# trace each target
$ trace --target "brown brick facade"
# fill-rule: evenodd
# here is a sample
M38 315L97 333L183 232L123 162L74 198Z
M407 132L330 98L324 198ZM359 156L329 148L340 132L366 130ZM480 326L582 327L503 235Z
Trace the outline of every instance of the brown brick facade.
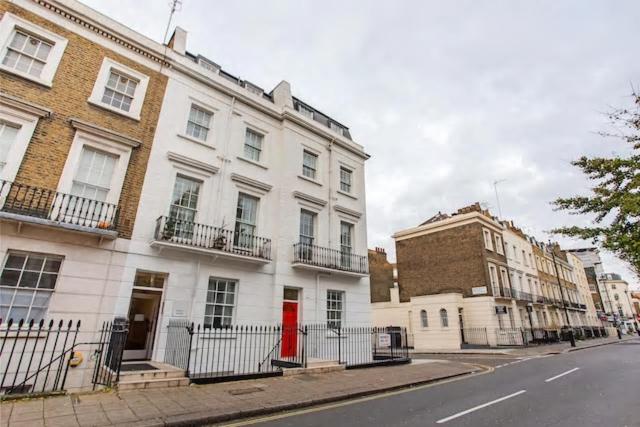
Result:
M379 250L369 250L368 254L370 281L370 297L372 303L381 302L390 302L390 289L394 287L393 269L393 265L388 262L386 252Z
M465 297L472 296L472 287L486 286L489 296L492 292L487 262L493 262L498 268L502 266L506 268L506 257L485 249L482 223L477 221L472 223L455 226L431 233L402 240L396 240L396 248L400 301L407 302L414 296L453 292L462 293ZM498 270L498 280L502 285L502 279ZM493 242L495 242L495 233L491 230Z
M64 167L75 133L68 120L73 117L125 135L142 142L140 146L133 149L119 200L120 211L118 229L120 237L130 238L134 223L147 164L165 89L167 78L158 72L159 67L153 70L101 46L73 32L68 31L34 14L7 2L0 2L0 16L9 12L68 39L68 43L55 75L51 89L6 72L0 71L0 85L3 92L15 97L50 109L53 113L51 117L41 119L28 146L15 181L48 189L56 189ZM134 120L92 105L87 102L93 89L99 71L105 56L150 77L139 121Z

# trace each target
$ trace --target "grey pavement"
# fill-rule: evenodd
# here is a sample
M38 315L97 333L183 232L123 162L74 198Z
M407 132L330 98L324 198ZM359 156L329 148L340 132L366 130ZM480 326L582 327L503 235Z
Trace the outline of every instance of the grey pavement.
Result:
M342 371L311 375L307 374L283 377L275 377L206 385L192 385L188 387L85 394L4 402L0 404L0 426L30 426L96 426L119 425L134 426L197 425L275 412L367 395L480 371L478 367L456 362L424 360L404 365Z
M355 402L345 405L323 408L302 414L289 414L285 417L254 424L261 427L290 426L301 427L338 426L369 427L373 425L410 427L415 426L475 427L492 426L547 427L562 426L597 427L640 426L640 338L614 344L542 357L527 358L526 362L506 365L490 374L468 377L461 380Z

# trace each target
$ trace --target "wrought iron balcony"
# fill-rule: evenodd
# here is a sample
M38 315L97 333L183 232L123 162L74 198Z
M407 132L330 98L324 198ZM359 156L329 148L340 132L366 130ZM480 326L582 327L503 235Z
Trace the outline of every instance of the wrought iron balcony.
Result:
M514 292L511 288L495 286L493 288L493 293L494 297L513 298L514 298Z
M3 218L46 225L60 225L81 231L94 231L99 232L112 231L116 229L118 217L118 206L105 202L63 193L48 189L0 180L0 210Z
M527 292L516 290L513 291L513 292L516 299L523 301L532 302L534 301L534 298L532 294Z
M271 239L260 237L245 233L240 233L226 229L177 219L161 215L156 221L155 238L156 242L164 242L188 248L193 248L202 251L208 251L231 255L235 257L247 257L267 261L271 260Z
M333 249L302 243L298 243L293 245L294 253L294 264L315 267L319 269L325 269L345 272L363 276L368 274L368 257Z

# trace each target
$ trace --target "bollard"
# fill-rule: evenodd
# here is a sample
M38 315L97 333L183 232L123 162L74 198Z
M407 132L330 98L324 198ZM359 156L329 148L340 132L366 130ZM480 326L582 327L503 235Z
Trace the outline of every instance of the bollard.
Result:
M622 339L622 335L621 330L620 328L617 328L617 334L619 339Z

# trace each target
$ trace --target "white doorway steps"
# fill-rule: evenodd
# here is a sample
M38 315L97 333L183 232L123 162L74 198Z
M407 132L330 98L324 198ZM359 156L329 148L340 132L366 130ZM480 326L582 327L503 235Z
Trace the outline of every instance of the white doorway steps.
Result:
M118 385L118 390L130 390L154 388L176 387L189 385L190 381L186 376L186 372L183 370L170 365L158 362L147 361L143 362L123 362Z

